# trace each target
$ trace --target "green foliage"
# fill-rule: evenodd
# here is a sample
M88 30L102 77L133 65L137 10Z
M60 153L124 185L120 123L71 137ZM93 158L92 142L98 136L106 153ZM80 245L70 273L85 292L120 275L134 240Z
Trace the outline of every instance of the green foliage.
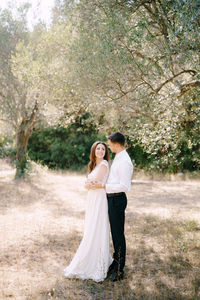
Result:
M56 0L53 16L53 26L47 30L42 26L36 26L33 32L27 35L25 17L28 7L24 6L19 20L14 19L9 11L0 14L0 36L4 42L0 47L0 63L2 67L0 74L1 83L0 100L0 108L4 121L10 122L16 133L22 119L30 116L36 100L39 104L39 114L48 129L35 131L29 144L29 157L48 165L52 168L77 168L87 164L90 146L97 137L97 132L110 133L118 129L129 137L129 152L136 165L142 168L164 172L178 172L186 170L194 171L199 169L200 162L199 151L200 132L199 75L199 54L200 40L199 19L200 11L199 1L191 0L156 0L148 1L83 0L79 1L67 0ZM79 112L80 108L90 112L97 127L89 126L89 122ZM1 55L7 53L6 59Z
M200 163L199 152L200 129L199 117L200 113L199 92L200 83L199 78L199 43L200 39L199 28L199 3L193 0L130 1L100 0L96 1L81 0L75 9L78 11L79 20L75 19L77 34L71 48L71 54L76 76L77 86L84 86L95 118L105 111L105 121L102 128L109 131L114 127L123 132L130 137L132 158L136 157L137 164L148 169L164 172L179 172L184 170L197 171Z
M89 161L89 157L91 145L97 140L104 138L98 134L96 129L94 123L89 123L88 119L90 115L86 114L80 117L77 117L74 123L65 128L61 126L54 128L47 128L43 130L37 130L31 135L28 146L28 150L29 156L32 160L41 162L43 164L48 165L48 167L55 169L70 169L75 170L80 169L86 165Z
M13 161L15 158L16 154L16 150L13 146L13 142L12 139L11 139L7 137L0 136L0 158L10 157Z
M150 165L150 161L151 161L149 156L140 145L137 144L137 141L132 142L127 135L127 150L131 158L134 163L134 165L142 169L144 168L148 169L149 165Z
M24 99L24 86L21 88L18 81L15 77L12 71L12 57L16 52L16 46L19 41L23 40L24 42L28 40L28 36L25 18L29 5L22 5L22 6L14 11L16 7L13 7L13 11L10 9L0 10L0 41L1 39L0 48L0 119L13 129L16 130L17 125L19 121L19 115L20 109L19 100L20 96Z
M22 151L18 151L17 155L20 155L21 159L16 159L15 163L16 167L16 171L15 178L16 179L23 177L25 177L27 174L29 170L29 166L28 161L29 163L28 154L24 152L26 151L20 150Z

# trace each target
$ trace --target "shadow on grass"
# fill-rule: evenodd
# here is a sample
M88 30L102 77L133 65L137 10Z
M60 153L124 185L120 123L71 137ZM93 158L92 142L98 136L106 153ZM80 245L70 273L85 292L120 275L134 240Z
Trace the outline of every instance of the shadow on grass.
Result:
M37 299L77 299L106 300L108 299L131 300L195 300L199 299L200 280L199 279L200 271L197 267L200 261L193 263L189 258L189 252L180 252L175 242L174 248L171 243L165 251L165 255L154 250L154 247L149 245L145 240L145 236L141 236L134 248L127 246L127 266L125 269L125 278L123 281L112 283L103 282L97 283L91 280L67 279L62 275L58 278L53 286L49 286L40 292ZM57 247L66 247L65 253L69 250L68 254L62 257L61 261L61 265L66 266L65 259L69 263L76 251L81 239L80 235L76 241L75 245L71 243L75 235L64 237L66 241L70 241L70 245L67 243L58 242L61 237L55 236L52 241L52 243L48 243L49 247L55 252ZM172 237L176 242L177 235L173 235L174 228L171 227L169 234L172 233ZM174 227L180 226L182 228L183 224L177 222ZM146 222L142 222L145 228L147 226ZM139 233L146 232L146 230L140 230ZM128 232L128 237L130 236L130 232ZM148 228L152 226L148 224ZM153 237L157 238L157 234ZM53 240L57 240L56 244ZM53 238L49 236L50 240Z
M198 222L194 220L163 219L152 215L144 215L129 213L127 223L127 235L134 245L131 248L129 240L129 265L132 266L133 276L133 281L135 296L133 299L167 299L176 300L181 299L186 300L195 300L200 299L200 265L199 248L200 228Z
M123 282L109 283L104 282L100 283L97 283L91 280L67 279L57 281L54 287L47 291L44 291L40 299L45 299L45 300L49 299L49 295L51 295L51 299L57 299L62 300L66 299L77 300L77 299L84 300L106 300L111 299L115 300L128 299L135 299L135 293L130 287L127 279L124 279Z
M193 284L191 280L192 279L187 277L193 276L193 268L189 260L185 256L175 252L173 256L168 256L167 254L165 258L162 254L161 256L151 247L147 246L145 242L141 241L137 246L136 250L132 251L132 262L134 275L133 276L134 283L135 287L134 292L135 290L136 299L169 299L173 300L184 299L184 300L193 299Z
M93 282L92 280L66 279L58 279L54 286L44 291L42 291L39 299L60 299L58 300L71 299L75 300L78 299L82 300L87 299L94 300L116 300L114 299L123 300L177 300L195 300L199 299L196 292L193 296L183 295L183 292L178 289L177 287L172 284L167 282L165 279L158 276L152 280L152 285L150 289L148 281L151 280L144 275L140 277L137 276L137 271L135 271L134 274L128 273L123 281L113 283L109 283L105 282L99 283Z
M78 247L82 238L79 232L74 231L69 234L62 233L58 234L41 234L39 239L29 240L24 244L18 246L18 248L14 250L13 246L8 247L4 252L0 254L0 258L1 266L13 266L17 263L18 265L22 265L26 268L37 269L42 267L44 271L49 263L49 258L54 262L59 262L58 266L63 264L64 265L68 263Z
M41 201L41 200L47 192L47 191L43 189L38 187L33 183L29 182L30 181L17 180L15 181L13 180L9 182L0 182L0 213L4 214L5 213L6 213L8 209L18 206L29 206L36 202Z
M59 218L63 216L66 217L72 217L78 219L84 219L85 213L85 209L81 210L75 210L71 207L66 207L66 201L69 201L69 198L65 201L51 191L51 186L49 189L38 186L38 183L31 182L30 180L11 180L8 182L0 182L0 215L3 215L9 213L10 209L15 208L26 208L30 207L36 203L44 206L44 210L47 210L52 214L53 218ZM79 195L75 195L78 200ZM86 197L84 195L80 197Z
M51 210L51 212L54 218L67 217L73 218L76 219L81 219L81 220L85 218L85 208L84 210L80 210L80 209L77 211L71 208L72 207L66 208L66 204L61 201L57 200L56 203L57 203L56 207L49 207L49 210Z
M80 211L74 210L70 207L66 209L66 203L62 200L55 196L57 195L52 194L51 190L44 189L33 183L29 181L25 181L21 180L15 181L14 180L9 182L0 182L0 215L6 214L10 209L18 207L28 207L38 202L42 203L46 202L47 207L54 217L58 218L62 216L83 219L85 215L85 210Z
M67 279L63 276L63 270L69 264L75 253L82 239L82 235L76 231L67 234L62 232L54 234L41 234L40 238L18 249L18 261L14 258L15 253L12 254L12 249L8 249L6 256L0 258L1 263L6 259L9 266L14 266L16 263L24 269L28 269L33 275L38 274L43 281L41 286L31 286L31 294L26 299L48 300L52 299L67 300L87 299L96 300L169 300L195 300L199 299L200 281L200 266L199 252L195 247L197 241L190 242L185 239L185 235L189 232L198 233L198 228L196 223L180 222L168 219L168 223L172 222L171 226L167 227L169 238L161 240L160 238L163 234L163 228L168 225L161 219L149 216L137 216L138 224L137 230L130 227L127 231L127 259L125 271L125 280L114 283L106 283L108 282L96 283L91 280ZM181 238L185 245L183 249L177 246L177 231L182 233ZM155 249L154 244L155 241L162 244L159 249ZM160 236L155 229L160 223ZM133 240L133 244L129 243Z
M83 237L76 231L67 234L55 229L55 233L42 234L37 238L18 246L17 253L12 248L6 249L6 253L0 255L0 264L11 269L18 264L19 271L28 270L28 274L35 276L39 275L42 282L35 283L30 282L32 294L27 295L27 299L49 299L67 300L78 299L105 300L109 299L118 300L195 300L200 299L200 258L199 254L200 244L200 234L199 225L196 221L188 220L182 221L171 218L164 219L151 215L135 213L128 211L126 219L127 259L124 280L113 284L104 282L96 283L90 280L66 279L63 275L63 270L71 261ZM15 206L27 206L35 202L40 201L43 196L54 218L62 216L72 216L83 219L84 212L76 212L66 208L65 204L61 201L51 197L51 192L39 188L30 183L19 183L18 187L12 183L0 183L1 193L4 197L0 204L4 211ZM153 202L168 205L164 202L170 194L160 195L158 191L153 194L149 191L150 186L143 185L144 189L139 192L138 200L143 192L149 195L145 202L146 206ZM174 195L175 202L185 206L185 202L180 202L180 196ZM56 205L50 206L53 201Z
M196 184L194 186L192 182L184 182L184 185L180 182L159 182L153 181L141 183L136 181L132 183L132 191L134 192L129 195L129 204L134 205L137 207L148 207L152 205L158 205L158 207L174 207L178 206L179 208L183 207L192 208L200 205L200 185Z

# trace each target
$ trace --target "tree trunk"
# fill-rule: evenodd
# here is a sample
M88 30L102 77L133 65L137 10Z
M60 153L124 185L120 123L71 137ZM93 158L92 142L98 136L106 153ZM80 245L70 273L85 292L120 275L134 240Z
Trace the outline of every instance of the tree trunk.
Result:
M17 134L17 140L16 167L16 171L15 178L19 178L25 176L27 164L27 149L28 141L34 127L36 116L38 109L38 105L36 102L36 104L30 117L31 118L24 117L19 127Z

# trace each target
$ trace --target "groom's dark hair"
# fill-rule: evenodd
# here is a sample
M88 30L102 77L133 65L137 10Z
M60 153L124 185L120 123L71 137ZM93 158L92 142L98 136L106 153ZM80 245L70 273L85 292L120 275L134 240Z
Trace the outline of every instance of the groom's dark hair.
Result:
M108 137L109 140L114 143L118 143L123 146L125 145L125 137L122 133L118 132L114 132L116 133L113 133L110 135Z

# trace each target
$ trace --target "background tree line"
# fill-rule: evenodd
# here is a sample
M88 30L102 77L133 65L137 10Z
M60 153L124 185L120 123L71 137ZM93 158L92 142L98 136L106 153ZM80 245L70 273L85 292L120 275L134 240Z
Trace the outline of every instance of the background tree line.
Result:
M52 25L48 28L42 24L37 24L32 31L28 31L26 23L26 15L29 8L28 3L18 9L17 19L13 17L12 11L6 10L0 12L0 29L1 41L0 52L1 76L0 99L1 121L9 125L16 139L17 176L22 176L26 168L28 148L32 159L37 159L53 167L70 168L74 161L73 154L77 151L79 157L89 151L89 147L100 132L104 136L115 130L121 130L128 138L129 152L136 165L147 169L165 172L192 171L199 170L200 160L199 150L200 130L200 84L199 61L200 37L200 2L193 0L120 0L83 0L79 1L57 0L53 12ZM37 147L45 154L45 158L37 157L39 151ZM87 158L76 162L77 166L86 163ZM89 145L76 148L74 140L80 145ZM58 156L63 163L57 161Z

